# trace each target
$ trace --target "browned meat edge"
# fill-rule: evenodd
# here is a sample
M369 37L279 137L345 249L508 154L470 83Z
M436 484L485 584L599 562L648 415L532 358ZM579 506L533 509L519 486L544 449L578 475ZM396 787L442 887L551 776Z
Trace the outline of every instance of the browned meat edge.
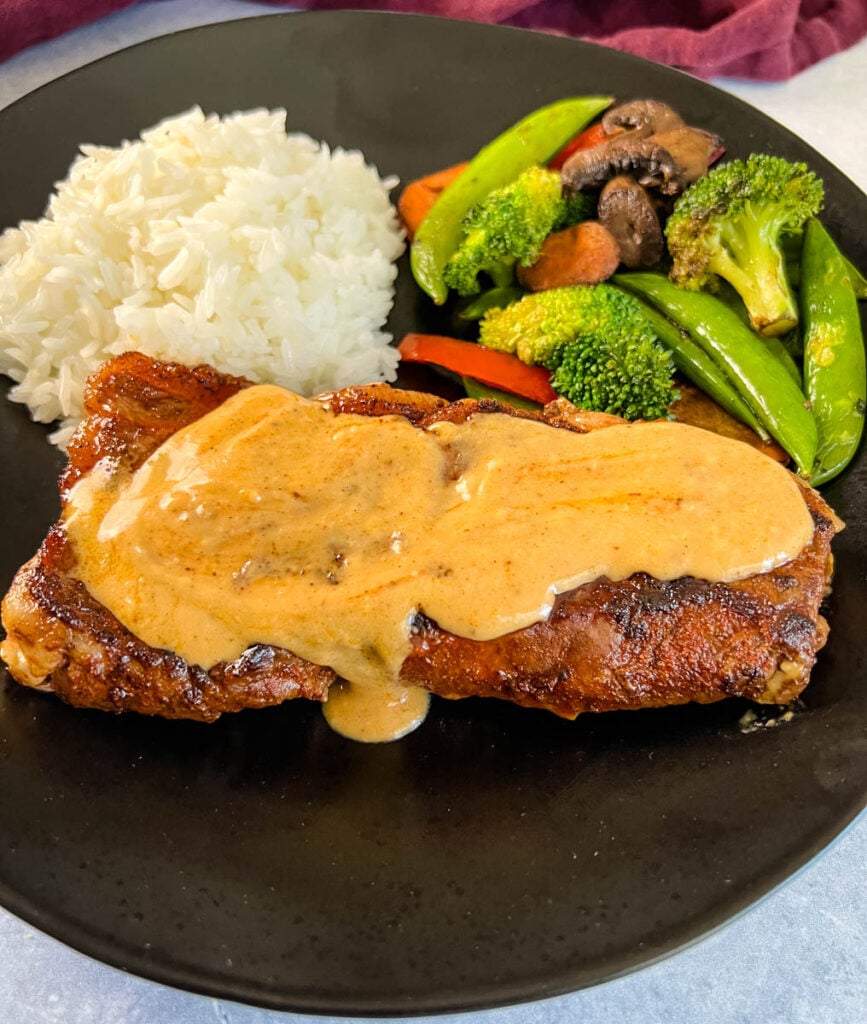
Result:
M662 582L640 573L618 583L602 578L559 597L549 620L492 641L478 642L445 633L421 613L414 622L411 651L402 668L402 679L445 697L492 696L572 717L581 712L714 701L733 694L764 702L789 702L804 688L828 628L818 611L830 578L830 543L840 524L818 493L805 488L805 499L816 524L812 540L796 559L770 572L726 585L688 578ZM281 650L258 644L235 661L205 670L143 643L92 597L74 575L74 558L60 524L53 528L34 558L19 571L3 604L3 623L9 635L2 652L14 677L25 684L49 688L72 705L210 721L224 712L271 705L299 696L324 701L335 673ZM129 353L105 364L89 382L86 398L87 418L70 445L68 466L61 479L61 495L102 458L112 459L118 472L136 468L173 432L211 410L248 383L204 367L191 369ZM434 396L375 385L326 394L321 400L336 411L372 415L401 414L419 426L500 410L544 420L553 427L583 431L619 422L613 417L577 412L564 403L554 403L539 414L516 413L493 402L447 402Z

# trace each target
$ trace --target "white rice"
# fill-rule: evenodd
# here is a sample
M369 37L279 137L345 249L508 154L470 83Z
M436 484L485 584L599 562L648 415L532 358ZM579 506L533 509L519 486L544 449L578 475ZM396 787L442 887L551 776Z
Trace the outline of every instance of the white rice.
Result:
M286 135L284 110L259 110L219 119L196 108L142 133L141 139L115 148L83 146L66 179L57 185L44 218L6 231L0 238L0 371L17 382L9 397L28 405L34 420L63 423L51 439L63 445L82 414L82 391L86 378L105 358L130 350L188 364L209 363L221 371L279 384L305 395L352 384L394 379L398 355L382 330L393 301L394 262L404 249L403 236L388 195L396 180L382 180L359 152L332 151L305 135Z

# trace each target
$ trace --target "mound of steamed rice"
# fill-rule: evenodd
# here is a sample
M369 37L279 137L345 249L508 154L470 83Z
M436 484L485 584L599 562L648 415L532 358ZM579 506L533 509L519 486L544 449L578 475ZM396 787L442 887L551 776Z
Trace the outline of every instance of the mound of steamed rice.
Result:
M141 139L116 148L86 146L52 196L45 216L0 235L0 370L16 382L9 397L27 404L35 420L63 423L52 439L63 445L82 414L82 390L87 377L106 357L134 349L158 358L190 364L209 363L224 372L279 384L305 395L352 384L394 379L397 354L383 328L392 303L396 259L403 251L403 236L387 192L396 182L381 180L359 152L334 151L304 135L285 133L285 110L255 111L219 119L196 108L142 133Z

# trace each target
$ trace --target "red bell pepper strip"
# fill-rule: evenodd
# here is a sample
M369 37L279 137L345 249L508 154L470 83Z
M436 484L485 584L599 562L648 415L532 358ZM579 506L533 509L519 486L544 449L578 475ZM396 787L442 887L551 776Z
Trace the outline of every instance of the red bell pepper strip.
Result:
M559 398L550 385L550 372L541 367L526 365L513 355L486 348L479 344L437 335L410 333L405 336L398 346L401 359L410 362L436 365L459 375L469 377L496 388L544 404Z
M601 122L590 126L570 140L548 164L550 170L559 170L570 156L578 151L593 147L613 137L614 134L620 134L619 129L610 135L606 133Z

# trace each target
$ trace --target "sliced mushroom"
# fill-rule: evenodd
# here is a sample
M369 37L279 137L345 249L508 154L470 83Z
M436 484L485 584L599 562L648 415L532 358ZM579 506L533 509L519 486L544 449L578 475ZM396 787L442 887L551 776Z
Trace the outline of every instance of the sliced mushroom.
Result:
M652 201L645 188L629 175L620 175L610 180L603 189L599 199L597 216L601 224L608 229L617 242L621 263L630 268L650 268L659 263L663 250L663 236L658 215Z
M658 187L663 191L679 191L681 187L679 169L673 156L657 144L653 136L643 139L634 139L628 134L595 147L577 152L566 161L561 171L564 190L568 192L578 192L590 188L598 188L611 178L620 174L633 173L642 184Z
M637 140L627 133L592 148L578 151L566 161L561 172L564 189L570 193L598 187L619 174L632 173L641 185L658 189L663 195L677 195L707 169L707 159L721 145L718 137L698 129L684 127ZM697 171L704 153L703 169Z
M707 172L710 159L722 147L722 140L718 135L694 127L683 126L655 134L653 138L657 144L667 150L675 159L681 170L681 177L684 185L689 185Z
M683 126L685 123L679 114L666 104L655 100L639 99L618 106L606 112L602 119L603 130L610 135L617 134L618 129L627 129L633 138L642 138L660 132Z

